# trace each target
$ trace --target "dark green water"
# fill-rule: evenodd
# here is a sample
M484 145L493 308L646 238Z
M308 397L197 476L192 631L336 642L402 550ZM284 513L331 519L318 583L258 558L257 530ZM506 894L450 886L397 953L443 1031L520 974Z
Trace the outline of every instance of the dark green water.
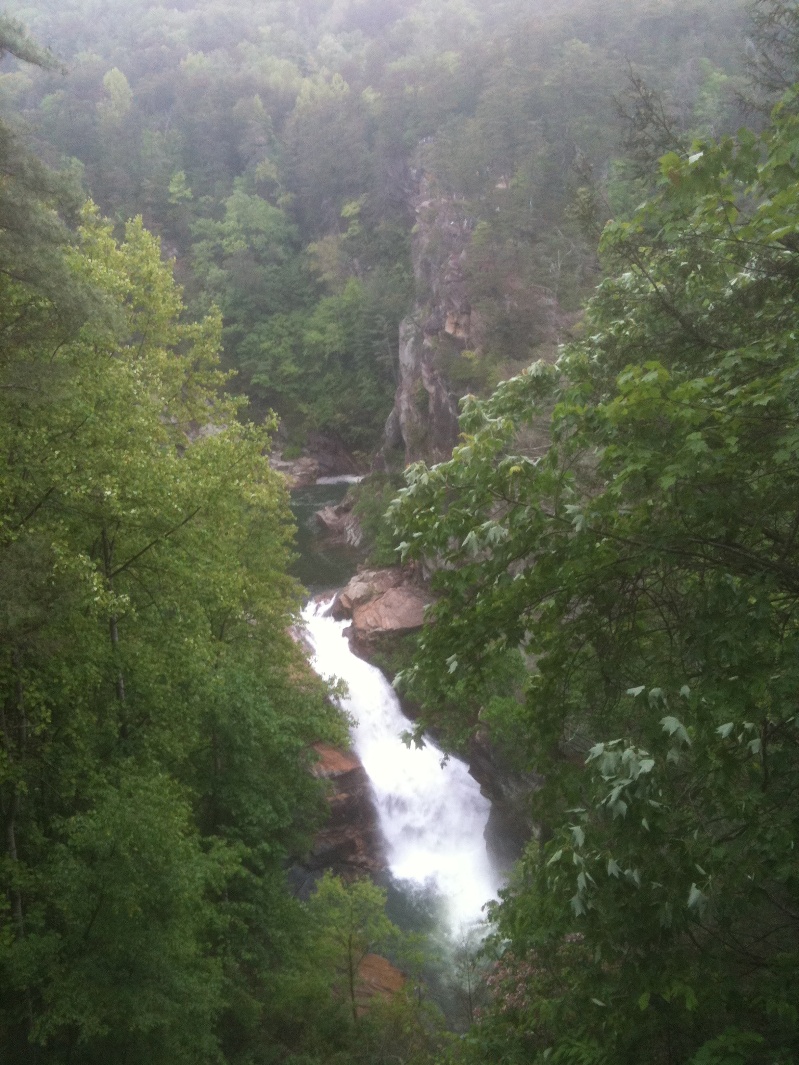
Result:
M346 584L355 571L358 559L356 548L332 545L326 539L314 517L315 512L328 505L336 505L342 501L350 485L345 483L339 484L316 485L295 490L291 495L291 508L298 526L296 546L298 557L291 569L292 574L299 579L311 595L340 588Z

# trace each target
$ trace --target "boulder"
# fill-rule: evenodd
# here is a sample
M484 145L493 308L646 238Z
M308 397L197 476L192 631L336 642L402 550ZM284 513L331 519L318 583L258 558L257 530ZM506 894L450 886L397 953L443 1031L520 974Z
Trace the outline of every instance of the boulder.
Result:
M363 533L359 519L353 512L354 500L348 495L341 503L335 506L327 506L314 513L314 518L325 532L329 543L358 547L362 543Z
M402 570L398 568L387 568L378 570L359 570L351 579L347 585L336 597L331 611L336 620L352 619L354 609L380 597L387 591L401 585L404 579Z
M365 570L357 573L336 598L330 612L338 619L350 619L352 623L347 632L353 651L367 659L388 640L417 630L423 625L425 608L433 602L433 597L413 569L396 567L379 570Z
M361 639L370 639L373 635L386 633L403 634L422 627L424 619L424 610L431 601L429 595L421 588L402 586L389 589L375 599L356 607L353 611L353 627Z
M307 487L315 484L320 474L320 466L316 459L306 456L291 460L284 459L278 452L270 456L269 463L272 468L286 477L290 489Z

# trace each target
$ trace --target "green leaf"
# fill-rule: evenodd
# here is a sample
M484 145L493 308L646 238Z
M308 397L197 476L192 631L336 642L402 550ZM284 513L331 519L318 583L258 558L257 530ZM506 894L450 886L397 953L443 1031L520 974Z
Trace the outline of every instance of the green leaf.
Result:
M666 716L661 721L661 726L666 733L675 738L687 746L691 746L691 740L683 724L677 718L670 716Z

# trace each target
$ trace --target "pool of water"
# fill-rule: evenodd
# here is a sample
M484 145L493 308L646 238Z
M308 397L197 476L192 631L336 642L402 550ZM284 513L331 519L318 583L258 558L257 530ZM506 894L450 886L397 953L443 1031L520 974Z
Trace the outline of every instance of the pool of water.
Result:
M346 584L355 571L358 560L358 550L346 545L332 545L327 541L314 516L315 512L326 506L334 506L341 502L350 486L348 482L330 481L295 490L291 494L291 508L297 523L296 549L298 556L291 569L292 574L306 587L310 595L337 589Z

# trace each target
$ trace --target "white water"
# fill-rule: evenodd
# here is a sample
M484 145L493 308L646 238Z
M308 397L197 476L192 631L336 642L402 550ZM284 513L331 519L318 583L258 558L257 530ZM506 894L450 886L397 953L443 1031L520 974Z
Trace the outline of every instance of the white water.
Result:
M396 695L381 671L352 654L343 631L347 623L323 616L329 604L309 603L304 613L314 651L313 666L321 676L345 680L349 693L341 705L356 721L352 734L353 747L369 775L376 797L381 827L386 840L389 869L396 879L434 887L446 902L451 929L456 932L481 920L483 904L495 897L502 881L488 859L483 834L490 806L463 762L453 757L442 766L444 755L429 739L423 749L407 748L399 736L413 725L401 711Z
M337 475L329 477L318 477L315 483L322 486L341 485L345 484L352 485L359 484L364 480L364 476L360 475Z

